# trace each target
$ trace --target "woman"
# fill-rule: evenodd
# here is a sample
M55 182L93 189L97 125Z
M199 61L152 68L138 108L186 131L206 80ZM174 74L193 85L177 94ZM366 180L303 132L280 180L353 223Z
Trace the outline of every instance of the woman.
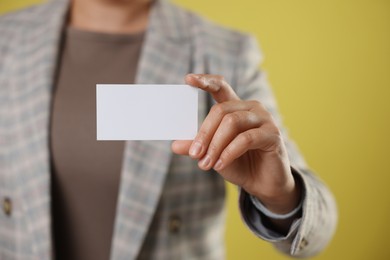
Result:
M240 186L240 208L244 221L256 235L275 244L282 252L296 256L311 256L324 248L331 238L336 224L336 210L333 198L326 187L308 170L302 158L283 132L273 97L262 73L257 69L260 57L252 37L220 27L164 1L127 0L56 0L46 4L2 17L0 21L0 68L1 96L0 197L3 201L3 212L0 216L0 259L9 259L173 259L193 258L220 259L224 257L223 241L225 180ZM183 83L183 77L187 84L201 89L199 114L203 122L195 139L191 141L159 142L96 142L95 83L141 83L172 84Z

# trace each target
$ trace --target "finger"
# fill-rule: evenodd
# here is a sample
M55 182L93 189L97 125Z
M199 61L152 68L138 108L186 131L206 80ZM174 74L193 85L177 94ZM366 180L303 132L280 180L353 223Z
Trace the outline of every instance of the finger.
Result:
M252 109L252 102L234 101L226 102L214 105L205 119L194 140L189 151L189 155L193 158L200 159L204 155L211 140L223 118L227 114L237 111L248 111Z
M197 165L204 170L208 170L212 168L220 156L222 152L226 147L237 135L250 129L260 127L262 120L258 115L252 112L246 111L238 111L225 115L222 121L214 135L209 145L206 153Z
M223 151L215 164L214 169L219 172L229 166L232 162L240 157L249 150L260 149L264 151L268 151L280 141L279 136L265 127L259 127L261 128L256 128L240 133L236 138L231 141Z
M185 78L185 82L193 87L197 87L205 91L209 92L216 101L220 103L232 100L240 100L230 85L225 81L223 77L218 75L200 74L188 74Z
M171 146L173 152L180 155L187 155L189 154L189 150L191 145L193 141L191 140L177 140L173 142Z

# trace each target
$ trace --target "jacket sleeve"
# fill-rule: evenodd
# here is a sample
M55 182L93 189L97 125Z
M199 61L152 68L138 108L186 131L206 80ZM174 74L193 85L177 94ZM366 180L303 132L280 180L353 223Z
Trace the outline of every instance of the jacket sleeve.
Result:
M250 201L247 194L244 190L240 189L240 197L239 202L242 219L254 234L261 238L274 244L277 249L286 254L296 257L309 257L318 253L324 249L330 241L334 233L337 222L337 210L334 198L329 190L323 182L308 169L307 165L294 144L288 137L286 130L282 126L281 118L278 112L276 102L271 90L267 82L265 74L259 68L262 58L255 39L250 36L243 37L237 59L236 75L232 83L237 94L244 100L258 100L264 104L267 109L271 112L283 134L285 144L287 148L292 170L294 175L302 180L304 192L303 200L302 217L294 222L286 236L278 236L278 234L267 229L261 223L261 215Z

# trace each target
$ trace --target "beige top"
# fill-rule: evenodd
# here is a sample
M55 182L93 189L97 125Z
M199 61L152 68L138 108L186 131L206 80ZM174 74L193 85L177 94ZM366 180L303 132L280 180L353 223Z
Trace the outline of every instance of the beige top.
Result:
M53 98L51 125L52 185L53 225L53 233L56 259L70 259L74 260L83 259L105 260L109 259L111 243L119 185L124 143L120 141L96 141L96 83L133 83L143 41L143 34L125 35L114 35L82 31L70 28L65 31L58 71L57 83Z

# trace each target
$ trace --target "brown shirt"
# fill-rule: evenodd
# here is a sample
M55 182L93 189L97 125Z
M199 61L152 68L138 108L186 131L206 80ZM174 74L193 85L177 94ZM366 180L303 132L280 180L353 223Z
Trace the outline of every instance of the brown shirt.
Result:
M118 141L96 141L96 83L133 83L143 40L143 34L125 35L114 35L82 31L69 28L65 32L61 57L58 69L58 78L53 98L51 125L52 186L53 226L53 236L55 245L56 259L89 260L109 259L122 161L124 142Z

